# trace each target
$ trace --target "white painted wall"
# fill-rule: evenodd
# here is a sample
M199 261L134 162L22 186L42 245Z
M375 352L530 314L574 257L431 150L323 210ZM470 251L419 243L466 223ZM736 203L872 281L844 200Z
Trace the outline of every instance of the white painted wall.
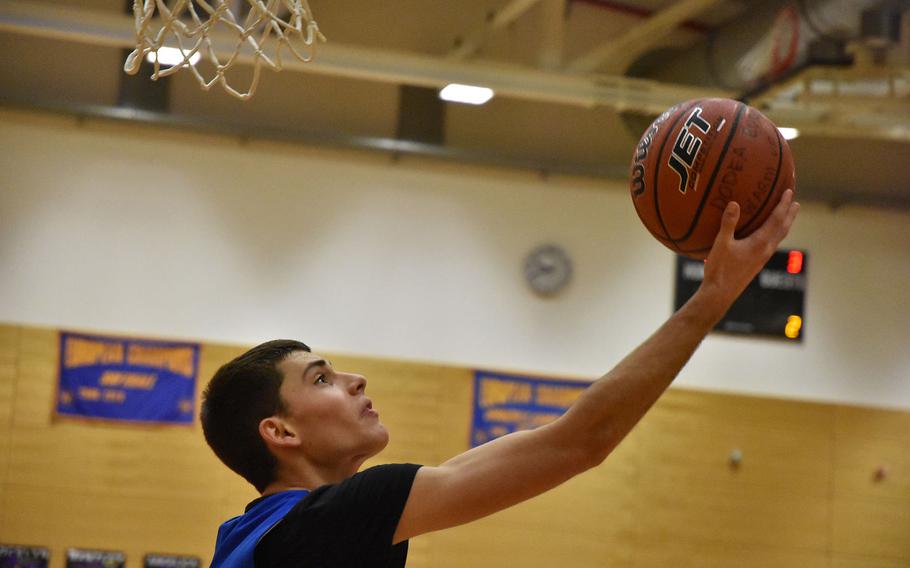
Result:
M262 143L242 145L233 140L3 111L0 122L0 321L248 344L278 337L297 337L322 350L591 378L607 370L671 314L674 257L649 237L635 215L624 186L576 179L540 179L534 175L407 159L395 165L383 156ZM910 409L910 215L850 208L836 211L808 203L785 244L810 250L806 340L801 344L711 335L677 382L693 387ZM547 240L562 243L574 257L577 277L566 293L554 300L540 300L526 289L521 274L521 259L531 247Z

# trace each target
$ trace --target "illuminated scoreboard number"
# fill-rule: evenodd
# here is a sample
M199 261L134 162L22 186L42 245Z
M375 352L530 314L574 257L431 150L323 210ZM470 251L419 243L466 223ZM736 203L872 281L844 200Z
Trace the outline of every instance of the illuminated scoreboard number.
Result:
M791 341L802 341L806 328L804 305L807 277L808 253L802 250L788 249L777 251L717 325L715 330L727 333L782 338ZM677 256L676 272L675 308L679 309L695 292L704 277L704 262Z

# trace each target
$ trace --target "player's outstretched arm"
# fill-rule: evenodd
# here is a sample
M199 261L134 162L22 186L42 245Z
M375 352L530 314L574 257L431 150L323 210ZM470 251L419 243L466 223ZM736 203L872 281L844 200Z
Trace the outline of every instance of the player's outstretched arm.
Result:
M694 296L652 335L605 376L591 385L562 417L552 423L534 430L514 433L468 451L436 467L423 467L418 472L394 538L397 542L425 533L465 523L491 514L537 495L602 462L628 433L671 383L703 339L765 264L789 230L800 208L789 189L765 224L746 239L734 239L734 231L739 215L739 206L731 203L725 212L722 225L706 264L704 281Z

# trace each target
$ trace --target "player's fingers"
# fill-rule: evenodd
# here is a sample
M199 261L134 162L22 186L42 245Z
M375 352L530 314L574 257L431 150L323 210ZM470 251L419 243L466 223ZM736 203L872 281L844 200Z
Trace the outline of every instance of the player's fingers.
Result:
M723 214L721 222L721 226L715 242L723 241L728 242L733 240L736 227L740 214L740 208L737 202L731 201L727 205Z
M707 258L706 262L710 261L713 262L723 259L727 255L734 240L734 233L740 214L740 209L738 203L730 201L727 205L721 218L721 225Z
M786 233L784 229L784 225L789 215L789 211L793 198L793 191L790 189L786 189L779 202L771 214L765 222L754 234L757 239L762 241L781 240Z
M800 208L800 204L797 202L792 202L789 206L786 216L783 223L783 234L786 235L789 231L799 212Z

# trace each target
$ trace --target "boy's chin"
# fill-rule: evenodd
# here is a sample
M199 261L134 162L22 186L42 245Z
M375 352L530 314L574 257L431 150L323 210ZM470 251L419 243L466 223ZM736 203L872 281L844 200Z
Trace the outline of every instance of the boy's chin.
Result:
M386 448L390 440L390 436L388 430L380 424L374 434L371 445L371 458Z

